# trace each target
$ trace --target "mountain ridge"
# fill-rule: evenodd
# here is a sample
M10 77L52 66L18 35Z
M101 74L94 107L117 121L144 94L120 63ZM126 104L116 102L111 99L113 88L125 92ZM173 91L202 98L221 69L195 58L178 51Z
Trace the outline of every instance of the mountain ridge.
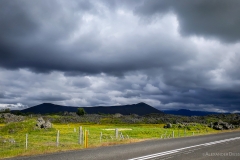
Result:
M21 110L21 112L25 113L44 114L49 114L63 112L67 111L68 112L76 112L78 108L84 108L85 112L89 114L114 114L119 113L125 115L133 114L142 115L150 114L155 113L164 114L161 111L145 103L141 102L140 103L127 105L109 106L104 106L84 107L78 107L68 106L58 105L50 103L44 103L25 109Z

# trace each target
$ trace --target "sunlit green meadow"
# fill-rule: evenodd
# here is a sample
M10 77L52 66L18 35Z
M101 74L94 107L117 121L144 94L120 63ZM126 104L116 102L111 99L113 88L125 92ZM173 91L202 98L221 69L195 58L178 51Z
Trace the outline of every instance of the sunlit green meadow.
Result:
M52 129L39 129L35 127L36 122L34 118L23 122L4 124L0 124L0 158L29 155L41 154L62 151L79 149L83 149L84 145L79 143L79 127L82 126L84 132L86 130L89 132L88 137L88 146L89 148L101 146L107 146L111 145L136 142L149 139L160 139L171 138L175 138L187 136L194 136L204 134L208 134L218 132L212 129L205 126L206 125L195 124L184 128L180 128L175 125L171 129L167 129L163 128L164 124L116 124L118 125L110 124L81 124L77 123L71 124L53 124ZM59 144L57 147L57 133L59 130ZM118 130L118 138L116 138L115 131L116 127ZM27 135L27 147L26 144L26 133ZM15 143L11 142L11 140L15 140Z

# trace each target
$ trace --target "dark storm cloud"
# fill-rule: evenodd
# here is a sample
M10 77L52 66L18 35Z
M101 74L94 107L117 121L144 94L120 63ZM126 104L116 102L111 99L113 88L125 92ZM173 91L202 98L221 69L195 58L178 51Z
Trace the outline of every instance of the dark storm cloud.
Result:
M64 105L75 106L117 105L144 102L160 109L174 109L187 108L197 110L226 110L231 111L240 110L239 91L239 63L240 57L238 53L240 47L238 42L240 37L239 29L240 23L239 16L239 1L210 1L205 0L197 1L174 0L162 1L135 1L123 0L80 1L44 0L40 1L22 0L1 0L0 5L0 83L1 88L0 97L0 104L14 104L13 107L31 106L46 102L51 102Z
M145 0L143 4L135 10L136 13L142 15L146 16L150 16L158 14L162 15L168 13L166 12L171 12L175 13L178 18L179 23L180 31L182 35L195 35L210 38L220 39L221 41L228 42L236 42L240 40L240 30L239 32L240 24L240 18L236 15L240 14L239 6L240 7L240 0L200 0L196 1L182 0Z
M141 35L132 34L132 37L116 39L114 43L109 40L105 42L101 40L100 30L97 28L90 28L87 32L83 32L74 42L68 44L67 39L80 30L86 25L83 21L85 12L93 13L96 17L102 11L97 11L96 7L91 2L83 1L67 4L60 3L57 1L41 1L36 4L29 1L2 1L1 10L3 16L9 12L10 16L6 17L2 16L2 20L1 31L3 32L0 45L0 66L11 69L28 68L35 72L50 72L55 70L73 73L99 73L103 72L115 75L119 75L127 71L146 69L158 67L167 68L174 65L179 65L190 59L190 54L186 53L178 54L179 48L190 48L186 45L178 44L165 36L165 40L160 37L162 33L156 33L156 37L152 36ZM111 6L135 6L139 5L132 2L125 1L120 3L117 1L102 1ZM144 28L140 28L138 32L145 32ZM64 11L63 6L66 8ZM172 55L170 58L168 55Z
M9 36L7 31L1 41L0 66L11 69L24 68L28 68L35 72L49 72L55 70L66 72L75 72L95 74L102 72L117 75L127 71L159 67L167 67L171 64L177 65L189 58L188 52L181 55L177 55L178 46L172 47L172 42L167 43L168 39L162 39L156 35L156 37L141 35L137 35L133 34L131 38L125 40L125 37L118 39L114 42L110 42L111 38L106 42L101 42L101 36L99 33L97 28L90 28L90 30L82 34L72 43L68 45L62 44L67 38L69 34L72 34L67 27L63 29L58 29L58 26L65 26L64 22L53 23L50 21L60 16L55 14L50 19L46 19L46 24L49 23L50 27L45 27L40 25L32 30L36 32L25 34L20 38L14 34ZM10 24L14 31L18 32L18 23L22 23L21 20L17 21L10 20ZM36 24L40 23L42 14L46 17L43 13L40 15L31 18L32 23ZM4 37L13 36L8 42ZM174 59L167 56L170 52L175 59ZM144 28L140 28L139 32L142 32ZM151 41L148 45L144 42ZM79 20L77 19L72 19L72 21ZM75 25L74 21L71 25ZM151 40L155 37L155 41ZM182 47L181 43L178 47ZM59 12L56 8L56 12ZM25 13L27 15L31 13Z
M66 3L67 10L64 9L65 5L62 1L40 1L36 2L23 0L17 1L12 1L2 0L0 7L0 23L1 21L0 30L1 34L0 43L0 63L2 67L13 69L22 68L29 68L37 72L46 72L54 70L78 70L77 64L82 64L84 67L84 61L74 61L73 55L68 55L67 48L61 47L58 41L64 40L68 38L71 30L73 30L81 24L81 20L75 15L76 9L78 14L82 14L92 8L91 4L86 1L79 1L75 3ZM74 52L83 52L94 46L92 39L95 38L90 34L85 34L86 38L83 37L83 43L79 42L85 47ZM68 60L73 61L71 66L69 66ZM92 38L87 39L89 37L93 37Z
M164 100L161 102L165 103L169 103L173 101L175 102L184 103L204 104L214 104L219 105L225 107L227 107L229 104L238 105L240 104L240 99L239 101L240 96L240 92L228 91L224 90L220 90L214 91L216 90L200 89L182 89L182 90L178 88L178 90L176 91L169 91L168 93L164 93L169 97L171 97L171 99Z
M0 98L6 98L5 94L2 92L0 92Z
M4 92L0 92L0 99L8 99L12 100L12 99L21 97L21 95L17 94Z
M64 3L64 1L39 1L37 2L24 1L1 1L1 15L0 19L1 23L0 28L1 33L0 44L0 66L6 68L11 69L26 68L30 69L34 72L43 72L47 73L56 70L66 72L66 74L77 73L86 73L93 74L104 73L122 76L124 72L159 67L168 67L171 65L179 65L190 58L190 54L183 51L181 55L177 53L180 47L191 48L184 44L177 44L173 47L174 40L166 38L162 39L160 36L165 36L161 33L156 33L155 37L147 34L123 33L119 38L114 38L114 32L109 35L101 35L101 30L105 29L95 26L90 26L86 28L88 24L88 13L92 16L96 16L97 21L106 18L102 15L104 11L96 7L93 3L86 1L74 1L70 3ZM118 1L109 3L109 5L120 6L137 5L126 1L119 3ZM143 33L147 31L144 27L140 27L138 31ZM127 28L119 28L119 32ZM108 4L108 1L103 1L103 4ZM176 58L169 58L169 54ZM118 31L113 28L113 32ZM126 39L127 34L130 36Z
M74 80L69 83L70 85L81 88L85 88L90 86L91 84L91 83L88 78L80 78L82 79L78 78Z
M1 15L0 19L1 23L0 27L1 31L1 39L4 43L7 38L9 43L14 42L21 40L28 41L28 42L35 41L42 38L47 41L56 40L62 36L66 37L68 32L76 26L76 21L73 20L76 18L72 13L64 10L64 5L62 1L57 2L55 1L47 1L45 0L41 1L19 0L7 1L9 0L1 0L1 9L0 11ZM91 6L86 2L79 1L75 3L68 3L68 8L74 12L76 8L73 6L78 6L77 9L81 9L81 12L83 12Z

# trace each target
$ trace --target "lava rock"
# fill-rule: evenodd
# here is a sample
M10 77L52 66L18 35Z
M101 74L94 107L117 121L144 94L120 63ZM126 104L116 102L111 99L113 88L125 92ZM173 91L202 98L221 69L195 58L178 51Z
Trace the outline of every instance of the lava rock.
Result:
M0 118L3 118L5 122L9 123L10 122L19 122L24 120L25 119L24 116L19 116L9 113L1 113L0 116Z
M49 120L45 121L42 117L39 117L37 120L36 126L39 128L44 128L45 129L53 127L52 126L51 122Z
M167 123L164 127L165 128L172 128L172 124L171 123Z

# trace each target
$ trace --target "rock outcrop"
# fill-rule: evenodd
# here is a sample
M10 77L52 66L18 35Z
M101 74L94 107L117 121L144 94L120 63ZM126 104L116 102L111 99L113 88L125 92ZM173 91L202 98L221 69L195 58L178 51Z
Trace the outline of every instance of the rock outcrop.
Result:
M35 125L39 128L44 128L45 129L53 127L52 126L51 122L49 120L45 121L42 117L39 117L37 120L37 124Z
M115 118L119 118L123 116L122 114L118 113L117 113L112 116Z
M19 116L9 113L1 113L0 116L0 118L3 118L5 122L9 123L10 122L19 122L24 120L26 118L23 116Z
M234 129L235 128L234 125L230 124L226 122L224 122L221 120L217 121L219 122L210 123L209 127L210 127L217 130L225 130Z
M164 127L165 128L172 128L172 124L171 123L167 123Z

